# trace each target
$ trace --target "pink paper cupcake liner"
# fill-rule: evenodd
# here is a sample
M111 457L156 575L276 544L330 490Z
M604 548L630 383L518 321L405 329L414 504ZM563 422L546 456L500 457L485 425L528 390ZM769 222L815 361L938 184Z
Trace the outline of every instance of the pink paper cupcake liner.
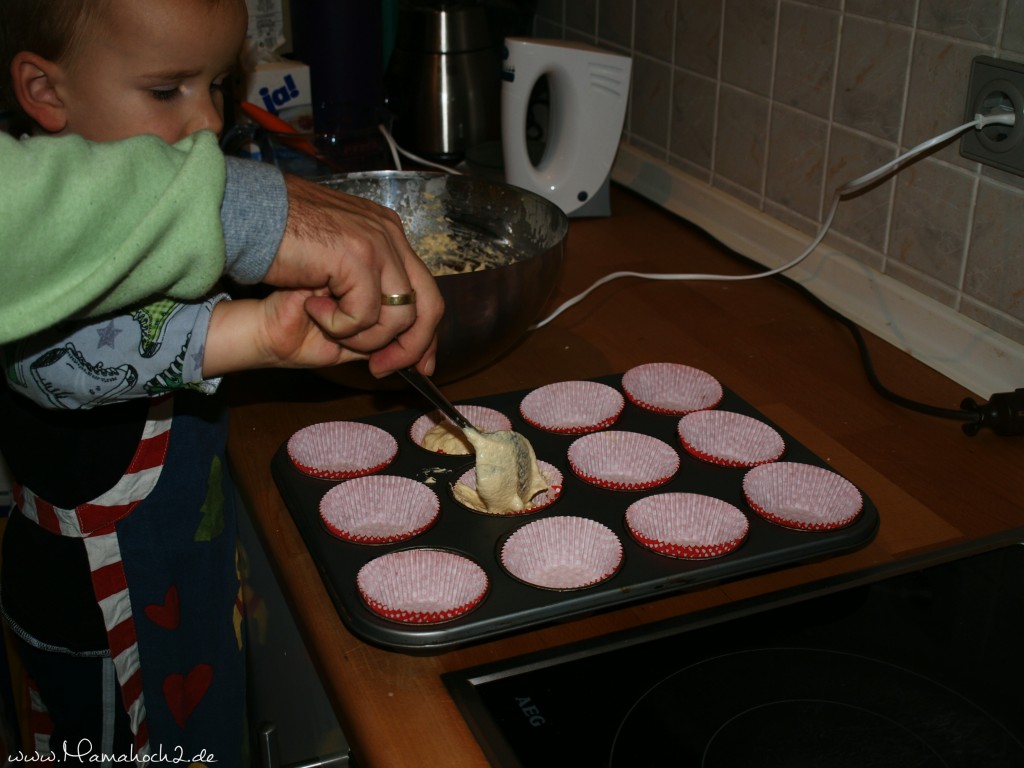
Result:
M387 467L395 458L398 446L394 437L378 427L360 422L336 421L313 424L294 433L287 443L287 452L294 465L305 474L326 479L347 479L374 473Z
M528 584L546 589L561 590L582 589L604 581L617 571L622 561L622 546L617 536L607 527L591 519L573 516L543 518L518 528L505 542L500 551L500 563L512 576Z
M702 559L718 557L735 551L746 538L749 530L749 521L739 509L721 499L693 493L664 493L646 497L628 506L625 518L627 529L640 544L660 554L681 559Z
M437 495L422 483L404 477L392 475L374 475L348 480L329 490L322 498L319 507L321 519L330 532L344 540L362 544L388 544L409 539L429 529L439 517L440 503Z
M863 499L858 489L842 476L821 467L793 462L776 462L755 467L746 473L743 480L743 491L748 503L756 513L770 521L788 528L813 531L823 531L841 528L851 524L862 513Z
M563 490L563 476L556 466L538 459L538 466L549 487L546 491L538 494L531 500L531 504L523 510L508 514L521 515L532 514L548 507L560 498ZM456 480L475 490L476 486L476 471L475 467L468 470ZM489 514L472 508L460 503L461 506L479 514Z
M673 448L659 439L639 433L619 430L611 430L595 433L579 438L570 445L567 456L570 466L575 474L588 483L609 489L633 491L653 488L668 482L679 469L680 461L679 456Z
M523 398L519 409L523 419L536 428L562 434L583 434L607 428L617 420L624 407L624 397L615 389L602 383L590 381L565 381L546 385L532 391Z
M457 410L465 416L468 421L482 431L493 431L510 430L512 426L511 422L502 412L481 405L456 405ZM424 435L440 423L452 423L440 411L436 410L417 418L410 427L409 436L413 443L426 450L430 450L423 446ZM466 441L462 453L453 455L469 455L473 452L471 446ZM447 453L443 451L433 451L437 453ZM459 430L453 424L452 429Z
M370 561L359 570L356 578L358 591L368 608L376 614L392 621L410 624L432 624L446 622L464 615L480 604L489 588L489 580L483 568L465 556L439 549L407 549L389 553Z
M701 370L685 365L673 363L649 363L631 368L623 375L622 384L626 397L633 403L648 410L669 415L682 415L692 412L716 407L723 398L723 388L716 378Z
M770 426L754 418L734 412L715 410L702 410L683 416L678 423L677 432L684 448L692 455L705 461L730 467L751 467L777 460L785 451L785 444L780 434Z

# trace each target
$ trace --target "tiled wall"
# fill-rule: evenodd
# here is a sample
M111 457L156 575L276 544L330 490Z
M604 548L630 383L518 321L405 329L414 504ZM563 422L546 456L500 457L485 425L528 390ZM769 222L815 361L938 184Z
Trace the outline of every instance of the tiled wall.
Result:
M902 151L962 123L971 59L980 54L1024 62L1024 0L539 0L535 35L589 42L633 55L633 80L624 141L807 234L815 233L831 202L834 188L889 161ZM841 204L827 242L851 256L1018 343L1024 343L1024 179L961 158L957 139L875 188Z

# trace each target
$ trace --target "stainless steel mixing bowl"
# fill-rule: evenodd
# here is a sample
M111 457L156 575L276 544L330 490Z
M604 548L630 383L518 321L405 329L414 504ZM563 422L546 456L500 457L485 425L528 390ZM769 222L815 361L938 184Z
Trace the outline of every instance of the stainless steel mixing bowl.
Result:
M439 346L435 380L444 384L486 367L508 352L540 318L560 278L569 219L555 204L535 194L507 184L470 176L430 172L375 171L330 177L319 181L329 187L374 201L398 212L412 247L431 266L447 308L438 329ZM353 363L319 371L326 378L363 389L378 389L383 385L370 375L364 363ZM469 270L452 274L437 274L440 268Z

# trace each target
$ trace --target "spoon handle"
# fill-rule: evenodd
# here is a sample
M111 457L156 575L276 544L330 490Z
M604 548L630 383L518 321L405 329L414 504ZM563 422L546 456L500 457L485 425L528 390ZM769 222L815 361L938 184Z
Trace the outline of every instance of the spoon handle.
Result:
M401 376L424 396L455 424L462 429L475 429L428 377L411 366L397 371Z

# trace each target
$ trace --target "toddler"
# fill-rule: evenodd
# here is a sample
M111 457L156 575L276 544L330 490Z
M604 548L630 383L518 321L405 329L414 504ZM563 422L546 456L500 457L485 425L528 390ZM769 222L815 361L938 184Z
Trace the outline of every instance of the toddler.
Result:
M274 292L264 299L231 301L224 292L190 304L159 299L121 315L60 327L16 343L3 351L7 387L0 387L0 447L15 481L16 508L4 534L0 600L33 686L35 750L64 762L138 758L235 766L244 764L244 662L235 557L235 499L225 461L226 414L215 392L222 374L253 367L331 365L341 360L341 349L311 322L302 305L313 291ZM199 131L222 131L225 89L244 39L247 17L242 0L0 0L11 91L41 133L105 141L152 133L170 144Z

